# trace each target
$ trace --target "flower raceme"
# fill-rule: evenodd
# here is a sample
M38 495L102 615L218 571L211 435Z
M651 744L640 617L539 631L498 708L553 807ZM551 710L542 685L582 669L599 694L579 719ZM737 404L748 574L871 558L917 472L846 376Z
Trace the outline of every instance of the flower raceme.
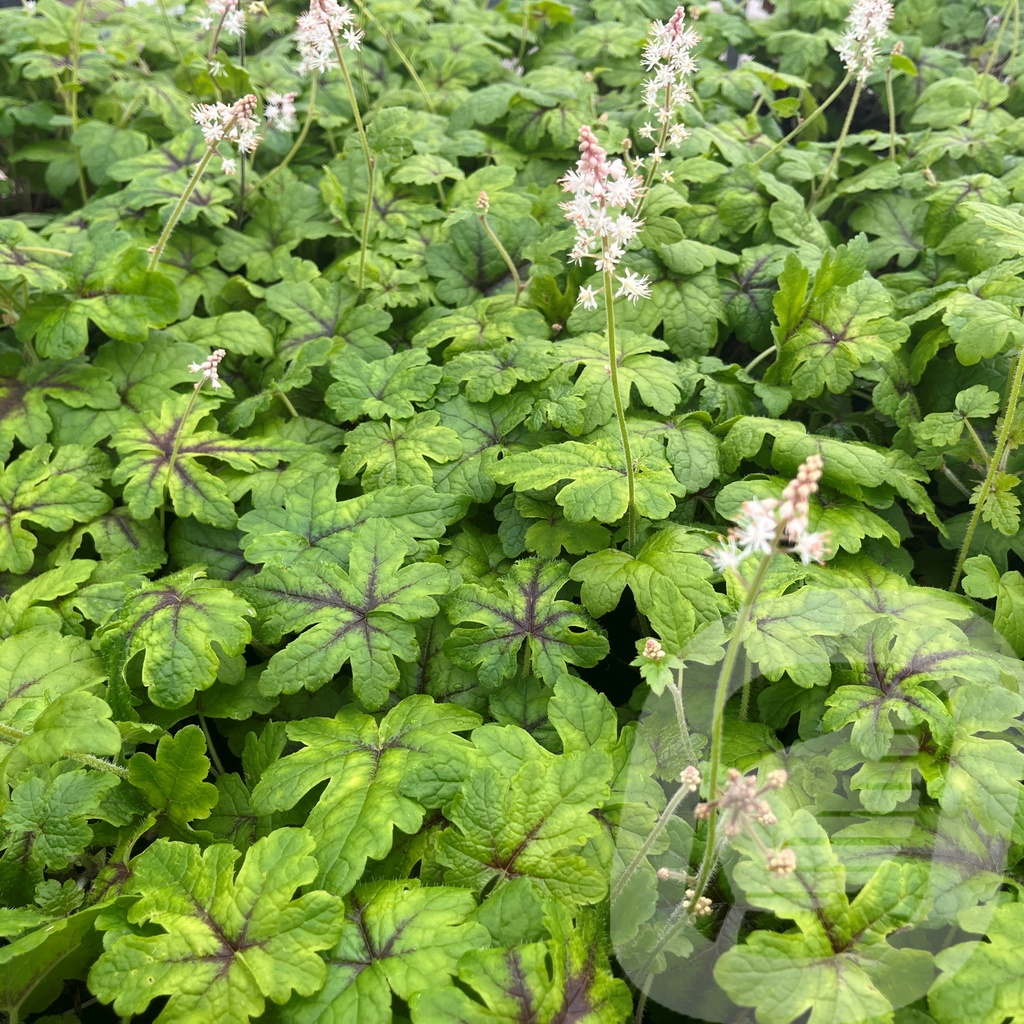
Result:
M692 27L685 26L686 8L679 6L666 24L656 19L651 25L649 39L644 48L642 59L645 70L654 73L643 83L643 92L646 109L656 112L657 123L667 130L669 144L678 145L690 135L684 126L678 122L679 112L693 98L686 79L698 69L691 52L702 38ZM647 122L640 130L641 136L651 139L655 128Z
M719 537L719 545L706 550L718 571L737 568L742 561L754 554L770 555L780 551L797 553L805 565L815 560L822 564L828 552L828 532L812 533L808 531L809 499L817 490L822 473L823 459L816 454L808 457L798 469L797 475L784 489L780 499L771 498L744 502L740 516L726 538Z
M258 101L256 95L248 94L231 105L219 102L194 105L191 112L194 121L200 126L208 148L215 149L220 142L225 141L235 144L241 153L250 153L256 149L262 137L256 130L261 122L254 116Z
M846 22L846 29L837 49L847 71L862 83L866 82L878 54L878 45L887 33L894 14L893 5L887 0L856 0Z
M310 10L298 18L295 39L300 55L299 69L301 73L322 72L339 67L337 37L341 36L349 50L360 50L363 33L355 28L355 15L349 7L334 0L310 0Z
M201 376L194 386L197 392L208 379L213 389L218 389L222 386L218 375L218 366L227 353L224 349L217 349L205 360L201 363L190 363L188 369L190 373L200 373Z
M644 184L640 177L629 174L622 160L610 160L589 126L583 125L578 132L580 157L574 170L570 170L559 183L564 191L572 193L573 199L559 205L577 232L574 246L569 255L570 261L580 266L586 258L594 258L597 271L614 273L628 243L639 233L643 222L625 211L639 202ZM650 296L649 278L627 270L623 275L613 275L620 286L614 297L625 297L633 302ZM597 308L596 290L586 287L581 289L578 300L587 308Z

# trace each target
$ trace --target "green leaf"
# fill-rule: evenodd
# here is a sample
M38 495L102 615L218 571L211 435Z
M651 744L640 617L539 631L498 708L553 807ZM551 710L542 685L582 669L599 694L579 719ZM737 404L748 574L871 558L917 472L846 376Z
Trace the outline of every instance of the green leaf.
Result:
M612 523L622 518L628 509L628 489L621 441L607 436L588 443L572 441L546 445L538 449L508 456L488 469L489 473L497 482L514 485L515 490L540 490L569 481L557 491L555 500L570 521ZM632 454L638 470L635 479L635 508L640 515L656 520L667 518L675 509L675 496L683 496L685 491L672 472L659 443L652 438L635 438L631 444Z
M92 575L97 565L95 561L80 559L40 574L28 580L0 601L0 637L5 637L34 628L51 628L55 634L61 630L62 619L59 613L41 605L73 592Z
M929 1009L940 1024L957 1024L968 1019L979 1024L1000 1024L1008 1018L1015 1021L1024 1017L1024 964L1019 955L1020 936L1024 927L1024 904L1011 904L971 908L960 915L960 927L969 932L984 933L989 941L961 943L940 951L936 956L936 962L942 973L929 992Z
M387 417L399 419L412 417L416 411L413 403L425 403L431 398L442 375L441 367L430 365L429 353L422 349L410 349L370 362L356 358L350 353L332 363L332 373L337 380L326 390L325 401L342 422L357 420L365 415L376 421Z
M449 884L467 886L479 892L492 883L500 887L515 877L527 877L541 893L577 904L598 903L607 893L609 876L590 846L576 853L583 844L601 833L601 825L591 813L608 798L612 759L598 748L552 755L516 726L488 726L474 732L474 741L488 756L461 785L447 815L453 827L442 832L435 855L445 868L444 879Z
M1011 537L1016 535L1020 524L1020 499L1012 492L1020 483L1020 477L1009 473L997 472L991 483L991 489L987 492L983 492L983 482L977 485L971 495L972 504L983 500L982 519L991 525L1001 534Z
M465 396L472 402L488 402L496 395L509 394L519 382L543 380L560 364L552 343L542 339L525 338L476 351L459 352L446 362L443 369L445 377L465 384Z
M1019 346L1024 340L1024 329L1019 312L998 302L980 298L969 292L956 293L947 301L942 320L950 329L950 334L956 344L956 357L961 364L969 366L996 355L1004 348L1008 339L1013 339Z
M565 562L542 563L539 559L525 559L517 562L495 587L488 588L474 583L462 584L445 603L447 616L456 627L445 644L445 652L457 666L467 669L479 668L480 679L488 686L497 687L503 680L513 677L519 669L520 651L525 642L530 671L552 685L569 673L568 664L593 667L608 653L608 644L594 622L575 603L557 600L557 595L569 578ZM457 625L465 621L480 623L474 628Z
M220 843L201 852L195 845L160 840L134 860L132 886L142 894L127 914L131 924L147 924L147 934L118 934L89 973L90 990L122 1016L144 1012L152 1000L167 995L168 1001L156 1019L161 1024L194 1020L199 1014L243 1023L264 1013L267 998L282 1004L294 994L310 995L322 988L328 971L319 951L332 946L343 930L344 912L340 899L319 890L293 900L294 889L311 883L316 875L312 838L299 829L281 829L253 844L236 876L232 868L240 851ZM153 925L163 930L153 935Z
M400 680L396 659L411 661L418 657L419 649L411 623L438 613L435 596L448 590L448 573L440 564L420 563L402 567L413 543L388 520L370 519L354 531L347 572L331 564L302 564L293 569L278 565L269 565L244 588L260 614L262 636L276 643L285 633L300 632L298 637L272 657L259 682L263 694L293 693L303 688L316 690L330 680L346 662L351 662L355 692L367 707L380 707Z
M316 842L317 882L342 895L352 889L361 877L368 859L383 859L391 849L393 828L412 835L422 826L425 808L447 805L468 773L471 750L469 742L453 734L471 729L480 722L478 715L452 704L436 705L427 695L415 695L400 702L379 722L352 708L343 708L334 719L314 718L288 723L288 737L304 747L267 767L252 794L252 805L257 814L266 814L292 807L310 790L329 780L307 819L306 826Z
M551 940L501 949L469 951L460 961L458 977L462 987L438 987L415 994L411 1001L413 1024L426 1024L442 1020L460 1024L487 1024L498 1021L514 1024L557 1024L571 1020L580 1024L617 1024L631 1013L631 994L623 981L613 977L604 954L600 918L584 910L577 911L574 920L569 909L554 901L545 901L544 923Z
M186 828L191 821L208 817L218 801L217 787L205 781L210 771L210 761L206 754L206 740L199 725L181 727L176 734L163 736L157 745L155 760L146 753L136 753L128 763L129 781L145 795L151 807L168 818L177 827Z
M84 250L65 264L71 284L68 291L48 293L33 300L14 328L20 341L32 341L39 354L48 358L71 358L86 348L90 321L109 338L133 342L144 342L151 328L164 326L177 317L179 303L177 289L169 278L160 273L148 270L148 255L133 243L121 246L114 237Z
M104 772L91 772L78 768L58 774L50 779L31 777L16 785L0 819L5 853L0 863L0 892L5 904L18 903L18 890L33 892L37 882L42 881L45 868L60 873L76 863L93 839L93 832L87 821L101 816L102 798L119 784L118 777Z
M571 578L582 583L581 600L592 615L600 617L618 606L624 588L629 585L639 612L645 616L666 647L672 651L681 651L700 623L710 621L717 616L718 596L710 581L714 570L702 553L707 546L707 537L692 533L673 524L661 529L646 540L635 557L617 549L607 549L588 556L572 566Z
M885 937L913 921L921 906L926 869L919 864L884 863L850 904L846 898L843 865L831 849L827 836L807 810L797 811L782 829L796 857L797 869L791 874L770 874L763 854L748 842L752 855L737 866L735 876L751 903L797 923L799 931L780 934L759 930L748 935L745 942L726 951L714 966L715 979L738 1005L756 1007L759 1024L788 1024L806 1015L807 1024L862 1024L866 1021L890 1020L893 1007L909 1004L925 992L932 977L932 957L926 951L889 946Z
M463 954L489 945L487 929L472 919L477 903L468 891L445 886L421 888L417 879L362 884L346 898L345 927L337 943L324 953L328 966L326 985L313 997L290 1002L287 1013L288 1020L300 1024L389 1024L392 1020L392 992L406 1002L416 993L448 985Z
M193 317L176 324L165 332L177 341L197 345L204 350L223 348L231 355L256 355L270 357L273 353L273 339L271 334L252 313L245 311L233 311L216 316L206 317Z
M108 462L102 452L74 445L65 445L54 451L51 445L43 444L23 453L0 471L0 569L24 574L31 568L37 540L24 526L30 522L50 530L68 531L75 522L86 521L109 510L113 502L99 487L107 473Z
M250 564L273 562L282 565L329 560L341 566L347 565L353 541L360 526L372 518L387 519L407 538L426 541L414 548L418 556L436 552L436 540L442 536L449 525L464 514L467 502L453 495L441 494L426 485L388 485L343 501L337 501L338 474L335 470L305 474L283 496L283 506L264 505L242 516L237 523L243 534L241 546Z
M346 446L340 461L341 474L352 477L365 468L361 479L364 487L371 490L390 484L415 485L429 485L432 481L432 468L427 459L435 463L446 463L462 455L462 446L455 431L441 424L438 412L419 412L408 419L360 424L346 435Z
M179 707L188 702L196 690L205 690L214 684L222 656L240 655L252 637L246 617L254 614L249 605L219 581L206 579L204 571L192 569L168 576L131 594L118 615L97 634L101 649L111 664L111 672L124 674L128 663L136 654L143 653L142 680L153 703L164 708Z
M186 423L187 400L164 402L157 420L148 418L140 425L125 427L110 442L122 458L112 477L113 484L124 485L123 496L133 516L143 521L163 505L165 492L169 492L175 513L180 517L193 516L200 522L225 528L234 527L236 520L235 508L226 483L206 466L205 460L216 460L248 474L258 467L273 466L298 454L300 450L294 442L265 438L234 438L215 431L196 429L205 414L201 410ZM169 474L176 441L179 447L173 465L173 474Z

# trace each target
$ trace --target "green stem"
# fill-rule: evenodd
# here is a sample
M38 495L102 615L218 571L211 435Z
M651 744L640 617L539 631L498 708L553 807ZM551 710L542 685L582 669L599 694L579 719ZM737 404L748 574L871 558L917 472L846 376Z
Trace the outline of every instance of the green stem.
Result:
M274 393L283 403L293 418L298 418L299 414L285 392L278 390Z
M288 166L303 144L310 128L314 112L317 95L319 75L314 72L311 84L306 117L299 133L291 148L282 161L265 176L250 186L246 194L246 199L265 185Z
M364 17L378 28L414 82L429 111L434 114L437 110L425 86L410 60L401 47L394 38L389 28L381 24L376 17L361 0L354 0Z
M987 468L989 464L989 457L981 439L977 432L969 420L965 418L963 423L973 438L978 448L983 463Z
M226 6L218 22L212 38L207 57L208 62L214 58L225 19L228 12Z
M605 268L603 272L606 311L607 315L607 334L609 357L609 373L625 462L628 497L628 547L631 554L635 551L636 539L635 482L633 464L624 407L619 387L615 327L613 288L613 281L610 269Z
M525 0L520 45L517 60L518 66L522 69L528 43L528 37L530 17L532 12L532 7L531 0Z
M375 159L371 152L351 78L345 62L341 48L336 37L334 37L334 45L351 103L355 122L359 135L368 177L368 190L363 222L357 286L360 293L363 289L366 255L368 243L370 216L373 204L375 177Z
M765 153L755 160L753 166L758 166L811 124L829 108L847 86L852 77L848 72L833 92L814 112L801 122L788 134L782 139L776 143Z
M1021 386L1024 379L1024 352L1018 352L1006 407L1001 423L994 453L989 462L986 475L979 492L979 496L958 555L949 589L952 593L956 590L971 543L989 496L993 489L993 485L996 475L1000 472L1002 460L1007 452L1011 431L1020 397Z
M772 553L763 556L753 579L745 594L719 676L714 699L712 718L712 731L708 773L708 801L716 800L724 733L725 708L728 697L730 684L743 642L743 635L750 620L757 597L774 556L774 543ZM693 889L695 893L689 905L696 906L708 882L716 860L716 850L717 810L709 813L706 847Z
M128 778L127 769L87 753L67 752L62 756L77 761L85 766L117 775L122 778ZM30 733L0 722L0 739L9 740L15 742L29 738Z
M833 173L838 165L841 155L863 87L863 83L858 78L847 112L839 138L836 143L831 160L819 184L812 194L808 204L808 208L812 207L822 195L830 180Z
M516 292L513 305L517 307L524 287L513 261L498 237L491 227L485 213L480 213L479 218L486 233L500 253L510 272L516 287Z
M200 390L206 379L204 376L193 390L185 412L178 424L165 478L164 488L168 494L168 499L173 501L170 490L173 472L179 452L184 429L193 410ZM164 533L166 506L162 504L160 511L160 523L161 533Z
M644 840L639 849L630 862L624 869L612 889L610 899L613 906L621 894L625 886L643 861L673 816L676 810L688 794L692 792L692 788L687 784L681 783L666 805L651 831Z
M1006 16L1010 9L1011 3L1016 0L1007 0L1000 13L1000 26L994 43L984 70L982 75L988 75L991 71L998 56L998 54L1006 28L1007 20ZM970 121L968 125L970 128Z
M682 673L681 668L678 672L677 680L668 685L673 698L680 735L684 749L684 754L689 765L697 766L697 759L687 723L682 696Z
M74 254L67 250L57 248L34 246L15 245L14 248L21 252L49 254L65 257L70 257Z
M175 226L213 155L216 151L216 146L209 147L197 166L183 193L177 202L153 250L148 269L152 272L158 269L162 253L173 231Z
M208 723L204 715L200 714L198 716L200 725L206 740L207 750L211 760L215 776L219 776L225 774L225 769L218 755Z
M895 161L895 149L896 127L894 103L894 96L892 84L893 73L891 65L886 69L885 78L886 100L887 101L890 133L889 159Z
M764 360L770 356L775 355L777 350L774 345L760 353L745 366L743 372L747 374Z

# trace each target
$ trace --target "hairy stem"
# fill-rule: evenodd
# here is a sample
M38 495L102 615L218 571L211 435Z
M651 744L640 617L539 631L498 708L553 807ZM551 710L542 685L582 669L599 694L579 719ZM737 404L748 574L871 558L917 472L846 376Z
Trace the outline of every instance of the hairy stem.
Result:
M207 148L175 206L156 244L153 248L148 270L152 272L158 269L162 253L183 211L216 150L215 145Z
M628 547L630 554L634 552L636 544L635 475L623 401L619 388L617 352L616 348L613 282L611 271L606 267L603 272L606 311L607 315L607 336L609 356L609 374L625 462L628 499L627 515L628 519Z
M697 766L697 759L685 714L682 696L682 670L678 669L677 680L668 685L673 698L679 731L688 765Z
M824 192L839 162L844 144L849 131L856 108L863 88L862 82L858 80L855 87L840 134L835 146L831 160L819 184L812 194L808 203L808 208L812 207Z
M889 153L889 159L895 161L896 129L896 125L894 103L894 96L892 82L893 75L891 65L886 69L885 76L886 103L887 101L890 136Z
M511 257L497 235L493 230L485 213L479 213L479 219L486 233L499 252L509 270L515 284L516 290L513 306L518 306L524 286L521 280L515 265Z
M225 769L218 755L208 723L204 715L200 714L198 716L200 726L206 739L207 751L209 754L215 776L219 776L225 774Z
M978 500L974 507L957 559L949 588L951 592L955 591L959 582L965 560L969 552L973 537L993 488L995 477L1000 472L1003 459L1008 452L1011 431L1020 397L1021 385L1024 378L1024 352L1018 352L1012 377L1005 411L1001 420L994 453L989 461L986 475L978 493Z
M815 111L802 121L789 133L775 144L767 151L754 161L754 167L758 166L804 130L826 111L845 89L851 79L851 75L848 72L838 86Z

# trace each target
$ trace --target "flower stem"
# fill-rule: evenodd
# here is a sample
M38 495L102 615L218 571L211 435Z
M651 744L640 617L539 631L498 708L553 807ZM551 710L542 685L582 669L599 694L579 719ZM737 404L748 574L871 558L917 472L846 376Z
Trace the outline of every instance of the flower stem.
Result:
M510 272L516 287L516 292L513 305L517 307L524 287L513 261L497 235L491 227L486 214L480 213L479 218L484 230L503 258Z
M986 475L978 493L978 499L974 509L958 555L949 590L954 593L959 582L964 562L968 554L974 534L981 519L984 508L993 489L993 484L997 474L1001 471L1002 462L1007 450L1020 396L1022 381L1024 377L1024 351L1017 354L1006 407L1000 425L994 453L989 461Z
M341 48L335 35L334 44L352 108L355 122L359 135L365 161L368 179L366 206L364 212L357 285L360 294L363 289L366 255L368 243L370 216L373 203L375 178L375 159L370 149L365 129L360 112L351 77L347 68Z
M777 353L776 346L773 345L760 353L745 366L743 372L747 374L754 368L767 358Z
M122 778L128 778L128 772L125 768L87 753L73 752L65 752L63 756L71 760L75 760L86 766L117 775ZM28 738L31 734L25 731L0 722L0 739L16 742Z
M207 149L177 202L156 244L152 250L152 254L148 269L152 272L158 269L162 253L182 213L215 151L215 147L211 146Z
M628 499L628 547L631 554L636 549L635 477L624 407L618 381L618 362L616 346L613 288L613 278L610 270L605 267L603 274L607 320L607 336L609 356L609 373L625 462Z
M852 77L848 72L833 93L806 118L799 123L790 133L776 143L766 152L754 161L754 167L758 166L781 148L793 138L799 134L825 112L838 97L846 87Z
M836 143L831 160L819 184L812 194L808 203L808 208L812 207L822 195L830 180L833 173L838 165L842 150L851 125L853 116L857 106L863 87L862 81L858 80L855 87L839 138Z
M734 671L742 645L744 632L750 620L759 591L767 575L768 569L774 557L774 544L772 553L763 556L753 579L745 594L722 666L716 688L713 707L711 743L708 770L708 801L716 799L724 733L725 708ZM716 860L715 844L718 812L713 811L709 814L706 847L693 889L695 894L690 901L690 906L696 906L708 882Z
M697 766L697 760L685 714L682 696L682 670L679 668L677 680L669 684L669 689L672 695L675 706L676 716L681 739L684 749L684 754L689 765Z
M251 185L245 194L247 198L265 185L288 166L303 144L310 128L314 112L317 95L319 76L314 72L312 79L309 96L307 113L301 129L290 150L279 164L266 175Z
M207 749L216 777L225 774L225 770L216 750L208 723L204 715L200 714L198 716L200 725L206 740Z
M889 155L889 159L895 162L896 119L895 121L894 96L892 82L893 75L891 65L886 68L885 77L886 103L887 101L890 134Z

